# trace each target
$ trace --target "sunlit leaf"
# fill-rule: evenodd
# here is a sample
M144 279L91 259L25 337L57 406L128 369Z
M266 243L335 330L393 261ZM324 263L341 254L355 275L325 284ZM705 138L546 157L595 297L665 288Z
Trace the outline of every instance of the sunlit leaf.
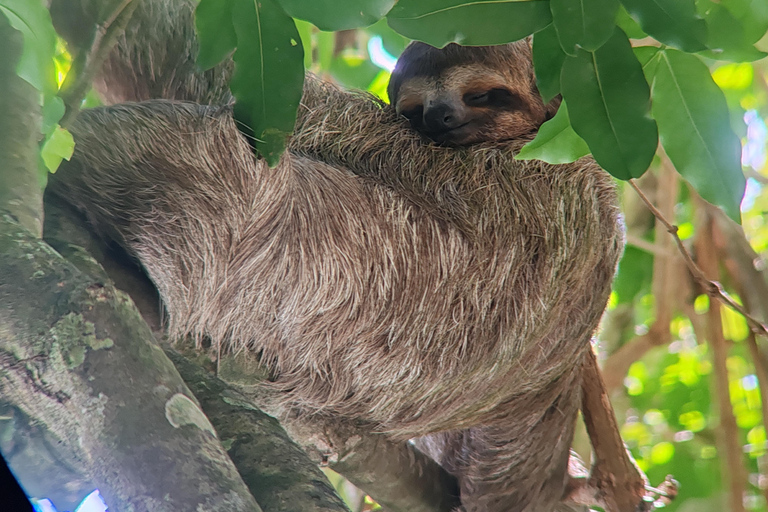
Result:
M5 15L12 27L21 32L23 39L23 48L21 57L17 65L16 71L19 76L40 91L47 94L55 93L57 86L54 61L56 42L56 34L48 11L41 2L28 0L0 0L0 15Z
M623 5L620 4L617 13L615 21L616 25L624 31L630 39L641 39L647 36L635 19L631 17Z
M703 430L708 425L705 417L698 409L693 411L690 411L680 414L678 422L691 432L698 432Z
M589 148L582 138L578 136L571 126L565 102L563 102L555 116L541 126L534 140L524 146L515 158L522 160L538 159L553 164L573 162L589 153Z
M751 85L753 80L753 66L748 63L741 63L739 64L727 64L719 67L712 72L712 77L714 81L721 89L740 90L745 89Z
M739 313L728 307L724 307L720 309L721 315L721 320L723 332L723 336L727 339L736 342L742 341L746 339L750 332L750 330L745 318Z
M527 1L501 0L490 2L478 0L399 0L387 15L388 24L398 32L408 37L426 42L434 46L441 47L448 43L453 42L465 45L489 45L506 43L520 39L542 29L551 22L552 18L548 1L536 0Z
M571 123L575 131L585 140L598 163L615 177L625 180L642 175L647 169L655 153L658 139L656 125L649 115L649 88L640 65L625 35L618 27L610 40L595 52L578 51L575 57L569 56L565 59L561 77L562 94L568 104Z
M47 168L50 172L55 172L63 159L69 160L73 153L75 143L70 132L58 126L46 140L41 150L41 156Z
M670 461L674 455L675 451L675 448L673 444L668 442L662 442L657 444L652 448L651 453L651 460L655 465L659 465L664 464Z
M545 102L549 102L553 98L560 93L560 80L562 65L566 56L560 45L554 25L551 24L542 30L534 34L533 39L532 51L538 90Z
M346 30L371 25L385 16L395 3L395 0L277 0L283 9L291 16L298 19L309 21L322 30L329 31Z
M303 49L298 32L292 19L284 13L274 0L234 0L233 19L237 40L237 48L234 54L235 70L230 85L236 99L235 117L252 131L257 149L270 165L275 165L284 149L286 137L292 132L295 123L296 111L302 95L304 74Z
M618 0L550 0L550 6L554 25L563 50L568 54L573 55L577 47L590 51L596 50L612 36L614 29L617 10L619 5Z
M666 152L677 169L705 200L721 207L730 217L738 222L740 218L739 208L746 184L740 165L741 146L738 137L731 131L728 110L724 95L711 78L708 68L698 57L668 48L658 54L659 63L649 81L652 81L653 113L659 127L660 138Z

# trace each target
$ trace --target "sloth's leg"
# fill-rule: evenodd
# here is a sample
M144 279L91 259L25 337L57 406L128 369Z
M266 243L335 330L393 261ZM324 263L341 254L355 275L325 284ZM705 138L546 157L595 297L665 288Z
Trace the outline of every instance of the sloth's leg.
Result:
M552 402L541 415L520 418L516 415L517 407L515 403L508 403L512 416L500 411L499 418L485 425L459 431L447 432L426 436L415 441L416 446L436 460L459 480L463 512L530 512L555 510L563 497L568 481L568 463L580 392L580 372L572 372Z

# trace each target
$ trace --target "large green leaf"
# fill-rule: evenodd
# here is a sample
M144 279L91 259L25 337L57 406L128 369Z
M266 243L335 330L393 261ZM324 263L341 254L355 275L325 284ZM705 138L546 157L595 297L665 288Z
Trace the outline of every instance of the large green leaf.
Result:
M743 28L743 40L752 45L764 36L768 30L768 1L764 0L721 0L720 4L728 10L736 19L740 21Z
M276 164L284 149L286 137L292 132L295 122L296 112L302 95L304 71L303 60L303 50L298 32L293 21L274 0L234 0L232 13L237 42L237 48L234 54L235 71L230 84L231 89L236 98L235 115L237 119L252 130L256 147L261 154L272 165Z
M408 37L420 40L439 47L451 42L467 45L489 45L506 43L523 38L543 28L551 22L551 15L548 1L536 0L527 1L505 0L400 0L387 15L388 24L396 31Z
M663 43L677 47L689 52L704 50L707 31L706 23L698 16L694 0L621 0L629 13L637 20L644 31Z
M621 3L617 12L615 21L616 25L623 30L628 37L632 39L641 39L647 37L645 33L634 18L633 19Z
M590 152L586 143L571 127L565 102L563 102L555 116L541 126L534 140L524 146L515 158L522 160L538 159L551 164L559 164L573 162L586 155Z
M572 127L587 143L598 163L615 177L625 180L642 175L648 167L655 153L658 141L656 124L649 116L650 91L641 67L625 34L618 27L614 34L601 48L594 52L578 51L575 57L567 57L564 63L561 78L562 95L567 103Z
M700 0L699 7L707 24L709 37L707 43L712 50L707 56L721 60L727 60L739 62L759 60L767 55L754 47L754 29L747 30L745 24L754 24L748 16L746 22L742 19L737 18L731 11L722 4L707 0ZM759 19L759 11L754 19Z
M591 52L598 48L610 38L614 30L617 11L619 5L618 0L549 0L554 24L563 50L572 56L579 47Z
M280 4L287 13L293 17L311 22L322 30L330 31L351 29L370 25L383 18L395 3L395 0L278 0Z
M652 77L653 114L657 121L662 145L676 168L704 199L723 208L730 217L738 222L740 218L739 208L744 192L746 183L740 164L741 148L739 138L731 131L728 109L724 95L711 78L708 68L698 57L668 48L657 53L658 64Z
M233 24L232 13L234 0L201 0L195 11L195 22L199 45L197 64L203 69L208 69L214 67L232 53L237 45L237 38Z
M5 15L11 26L22 33L23 39L23 51L16 69L17 75L45 94L54 94L57 88L53 58L55 53L56 35L48 10L44 7L42 2L35 0L0 0L0 15Z
M542 30L534 34L533 39L532 51L538 89L546 103L560 93L560 78L562 66L566 55L561 48L554 25L551 24Z

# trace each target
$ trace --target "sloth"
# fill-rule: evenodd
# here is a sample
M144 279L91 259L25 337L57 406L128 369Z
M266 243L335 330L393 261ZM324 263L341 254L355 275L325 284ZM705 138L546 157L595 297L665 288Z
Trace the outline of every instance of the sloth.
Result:
M548 112L542 102L536 103L529 59L506 58L524 70L495 69L530 80L483 81L488 102L457 103L467 95L463 86L449 87L441 108L418 82L444 84L448 75L412 72L405 57L392 82L394 109L365 94L347 91L308 75L295 131L285 155L273 170L253 154L227 106L199 104L227 94L195 73L190 46L146 37L123 37L97 82L103 96L136 102L84 110L70 128L76 140L75 155L51 179L50 190L86 213L96 231L117 241L138 259L157 288L168 313L168 334L210 339L216 349L259 359L287 404L301 411L361 422L399 442L421 436L420 445L458 479L463 512L551 511L561 503L568 483L567 463L580 397L581 366L590 349L590 339L605 306L624 239L613 181L589 157L565 166L513 159ZM483 140L493 141L458 148L426 143L397 112L415 111L410 120L439 142L464 145ZM162 29L163 37L185 37L193 31ZM449 128L451 114L468 123ZM505 49L477 50L501 58ZM467 56L468 70L483 63ZM152 98L150 91L166 91L165 99Z
M452 43L442 48L436 48L421 42L412 42L399 58L388 85L388 95L397 112L407 118L414 129L438 143L449 145L466 145L481 142L510 140L530 133L554 115L560 103L559 97L545 104L536 86L529 38L517 42L496 46L466 47Z

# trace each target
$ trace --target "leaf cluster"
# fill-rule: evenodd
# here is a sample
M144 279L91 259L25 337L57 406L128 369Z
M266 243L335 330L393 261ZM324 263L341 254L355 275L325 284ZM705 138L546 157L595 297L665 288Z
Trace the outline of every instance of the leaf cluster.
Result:
M370 25L384 17L391 28L405 36L439 46L452 42L468 45L492 45L513 41L533 34L534 59L541 92L547 99L561 93L567 107L541 129L538 138L519 155L554 162L572 161L590 151L601 165L619 179L637 178L647 170L660 143L678 170L705 199L722 207L732 219L739 219L739 206L745 186L739 159L739 140L731 129L725 97L709 75L708 60L717 59L739 62L755 60L766 55L753 46L768 31L768 5L759 0L547 0L481 2L474 0L260 0L202 0L197 11L197 25L201 42L200 65L207 69L234 53L236 71L232 84L239 120L251 128L257 149L273 164L277 161L295 121L295 111L301 96L307 32L300 35L292 18L306 20L322 30L343 30Z

